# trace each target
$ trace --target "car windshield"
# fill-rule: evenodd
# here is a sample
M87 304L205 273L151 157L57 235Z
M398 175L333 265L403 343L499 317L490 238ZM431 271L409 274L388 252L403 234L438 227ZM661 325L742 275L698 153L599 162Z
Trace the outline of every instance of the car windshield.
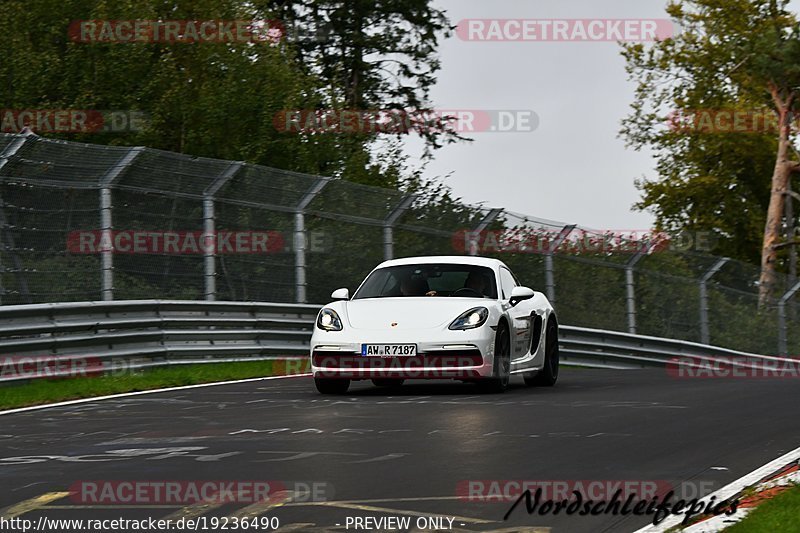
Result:
M497 299L497 292L494 273L489 267L461 264L417 264L415 265L402 265L380 268L371 273L355 294L353 299L392 297L448 296Z

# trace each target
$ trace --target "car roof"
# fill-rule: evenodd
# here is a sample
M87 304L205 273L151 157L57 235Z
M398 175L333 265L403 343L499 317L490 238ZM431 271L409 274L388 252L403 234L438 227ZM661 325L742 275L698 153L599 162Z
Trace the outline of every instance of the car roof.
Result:
M424 256L408 257L389 260L379 264L376 268L380 268L394 266L418 264L433 264L437 263L458 264L464 264L488 267L495 270L501 266L506 266L503 262L497 259L477 256L460 256L454 255L452 256Z

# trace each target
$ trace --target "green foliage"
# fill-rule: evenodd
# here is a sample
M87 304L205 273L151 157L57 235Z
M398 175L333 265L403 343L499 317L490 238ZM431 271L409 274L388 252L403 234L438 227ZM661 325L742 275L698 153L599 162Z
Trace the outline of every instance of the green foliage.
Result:
M326 109L429 109L429 92L440 66L436 51L440 40L452 30L443 12L432 7L430 0L339 1L149 0L45 0L38 2L0 1L0 32L7 37L0 67L0 101L6 109L84 109L144 111L150 118L144 131L46 135L76 141L115 145L139 145L198 156L238 160L392 189L374 200L375 190L336 188L340 193L312 204L308 229L324 228L331 251L344 242L368 242L374 253L367 258L372 265L382 259L382 230L378 225L367 228L314 219L313 210L380 220L397 204L399 188L422 196L415 210L430 223L467 212L441 183L422 180L420 168L411 168L398 139L371 133L354 134L286 133L275 127L275 117L284 111ZM53 197L41 190L8 187L1 196L13 206L8 215L17 231L18 247L35 300L94 299L99 295L98 257L64 255L65 231L95 229L100 225L95 192L61 191ZM68 29L74 20L281 20L288 33L279 43L87 43L71 41ZM294 224L290 214L239 205L238 200L293 207L304 192L304 182L287 183L278 173L249 172L239 176L222 190L217 201L218 229L272 229L291 239ZM202 298L202 257L118 256L114 257L116 298L166 297ZM220 298L294 300L294 259L290 241L286 252L265 258L218 257ZM121 229L198 230L202 227L201 203L193 198L114 190L114 226ZM180 194L197 189L181 173L178 164L148 161L152 176L137 174L133 184ZM310 291L333 271L349 270L347 282L355 284L367 269L335 254L311 254L315 264L309 270ZM24 288L15 286L17 279L6 273L2 281L9 292L3 303L25 303ZM458 137L432 133L425 138L433 148ZM86 210L79 219L72 215L81 201ZM47 233L37 230L47 218ZM61 199L67 210L53 208ZM328 286L314 300L322 301Z
M651 148L657 160L657 178L644 178L636 182L643 196L635 207L652 211L660 228L668 230L713 231L718 237L714 253L758 264L778 142L775 128L754 132L708 132L701 129L674 127L675 112L699 110L735 110L762 113L767 117L775 117L772 88L782 94L799 84L800 45L794 16L786 12L786 0L683 0L670 3L666 11L681 27L681 35L647 46L637 43L623 44L623 52L629 76L637 85L631 113L623 122L621 134L634 149Z
M259 0L254 3L279 16L289 27L304 35L315 35L321 38L297 39L297 50L306 71L326 81L326 91L330 98L328 102L335 109L428 111L430 90L435 83L440 61L436 53L440 38L449 37L453 28L442 10L434 8L428 0ZM441 121L424 122L432 128L421 132L431 149L463 138L453 132L441 133Z
M280 167L300 155L299 140L279 135L272 126L272 117L278 110L295 105L313 105L314 84L298 67L289 47L262 45L202 43L198 44L100 43L72 42L67 33L72 20L114 19L240 19L249 16L239 0L182 0L168 4L157 0L132 0L121 2L82 0L29 2L9 0L0 5L0 31L9 38L5 40L4 61L0 63L0 78L7 80L0 88L0 101L10 109L63 109L138 110L149 114L151 119L145 131L134 133L95 133L66 135L74 139L109 144L143 145L206 156L257 161L269 160ZM290 155L284 161L277 154Z
M385 170L384 154L372 150L377 133L355 135L281 132L274 123L282 111L349 108L370 109L425 109L439 63L436 53L439 35L447 35L450 27L443 13L430 7L430 0L370 2L299 1L287 2L228 0L127 0L111 2L104 0L5 0L0 3L0 31L5 37L0 72L0 101L6 110L135 110L150 116L143 131L125 132L66 133L57 135L72 140L104 144L141 145L195 155L257 163L284 169L341 177L357 182L394 188L398 178ZM280 17L289 31L280 42L248 43L76 43L68 36L71 21L85 20L273 20ZM300 25L323 23L330 28L324 39L302 39L295 34ZM431 145L438 145L434 134L428 138ZM373 54L387 54L377 60Z
M762 502L741 521L725 529L731 533L755 533L779 531L788 533L800 531L796 517L800 514L800 487L795 485L783 492Z
M303 372L308 366L308 361L275 359L274 360L228 363L188 364L153 368L145 370L130 371L118 369L103 375L58 379L40 379L27 382L10 382L0 385L0 410L115 394L222 381L244 379Z

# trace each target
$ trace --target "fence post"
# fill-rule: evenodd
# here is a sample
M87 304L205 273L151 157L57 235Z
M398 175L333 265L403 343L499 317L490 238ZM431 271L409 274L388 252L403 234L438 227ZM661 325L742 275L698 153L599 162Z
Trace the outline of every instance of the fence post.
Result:
M212 182L204 191L203 196L203 235L204 271L204 299L213 302L216 298L216 260L217 244L215 220L215 210L214 197L221 187L238 173L244 165L244 162L232 162L226 170L216 178Z
M319 178L305 194L295 208L294 231L295 269L295 286L296 294L295 299L297 303L306 303L306 244L305 223L304 219L305 211L308 206L329 182L331 178Z
M8 145L0 155L0 171L10 160L23 146L31 137L38 137L36 135L26 128L25 132L18 137Z
M715 264L704 273L699 282L700 302L700 317L701 339L701 344L710 344L710 333L708 311L709 309L708 304L707 283L730 259L725 257L717 260Z
M779 338L779 355L785 356L788 355L788 346L787 329L785 308L786 304L800 288L800 281L798 281L781 297L778 303Z
M404 195L399 203L389 214L384 220L383 227L384 260L389 260L393 258L394 254L394 249L393 228L397 221L413 203L417 199L417 195Z
M793 205L793 201L798 196L791 190L791 180L787 180L787 189L784 193L785 197L785 219L787 224L786 233L786 238L787 242L792 242L795 238L795 218ZM791 286L796 281L797 271L797 249L796 244L789 245L789 285Z
M469 241L469 248L468 253L471 257L477 255L478 249L478 241L472 236L485 230L488 226L490 224L498 218L504 209L496 208L490 210L479 223L471 233Z
M554 272L553 255L558 248L575 228L575 224L564 226L556 237L549 245L544 255L545 271L545 284L547 297L551 304L555 303L556 296L555 291Z
M626 290L626 310L628 326L628 332L632 334L636 334L636 317L635 294L635 286L633 272L635 266L645 255L645 250L638 250L636 254L629 259L625 266Z
M133 162L145 149L144 147L135 147L128 150L124 156L112 167L105 174L101 179L100 198L99 197L100 207L101 237L100 241L101 259L101 298L105 301L113 300L113 244L112 231L113 227L112 214L113 209L111 189L114 183L129 167Z

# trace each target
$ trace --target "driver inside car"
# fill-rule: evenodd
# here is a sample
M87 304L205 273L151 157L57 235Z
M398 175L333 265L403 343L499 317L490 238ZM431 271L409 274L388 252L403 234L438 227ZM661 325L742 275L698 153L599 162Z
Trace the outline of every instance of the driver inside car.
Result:
M465 281L464 288L473 290L478 293L483 297L485 296L486 288L486 281L485 277L478 273L474 271L470 272Z

